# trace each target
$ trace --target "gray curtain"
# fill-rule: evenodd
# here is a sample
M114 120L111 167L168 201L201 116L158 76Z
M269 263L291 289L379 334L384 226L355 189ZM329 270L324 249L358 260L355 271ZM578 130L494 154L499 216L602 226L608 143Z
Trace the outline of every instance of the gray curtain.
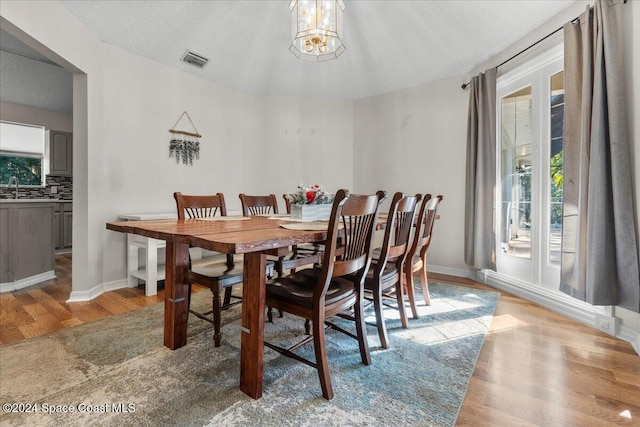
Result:
M494 205L496 174L496 80L497 71L494 67L471 79L468 118L466 170L465 223L465 261L467 265L479 269L489 269L496 270L495 257L496 240L495 236Z
M575 21L564 25L565 50L564 185L563 240L561 268L561 291L594 305L617 305L640 313L640 280L630 165L630 154L627 130L623 70L621 1L609 0L596 0L593 9L584 13Z

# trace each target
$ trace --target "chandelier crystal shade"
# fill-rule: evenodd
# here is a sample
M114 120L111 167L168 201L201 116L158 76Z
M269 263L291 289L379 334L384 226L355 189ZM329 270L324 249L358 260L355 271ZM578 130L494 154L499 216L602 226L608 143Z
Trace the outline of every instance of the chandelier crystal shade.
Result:
M324 61L337 58L346 49L341 39L343 32L343 12L345 6L343 0L294 0L289 4L292 15L292 43L289 50L299 58L312 61Z

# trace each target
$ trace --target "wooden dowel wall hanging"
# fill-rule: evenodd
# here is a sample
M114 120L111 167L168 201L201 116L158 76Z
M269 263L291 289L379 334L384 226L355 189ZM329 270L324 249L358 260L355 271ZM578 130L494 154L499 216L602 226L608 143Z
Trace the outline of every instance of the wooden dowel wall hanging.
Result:
M169 148L169 157L176 157L176 163L179 163L181 159L183 164L193 165L194 158L199 160L199 139L202 135L197 130L186 110L184 111L172 128L169 131L172 135ZM185 115L190 123L194 131L188 131L176 129L176 127L180 121Z

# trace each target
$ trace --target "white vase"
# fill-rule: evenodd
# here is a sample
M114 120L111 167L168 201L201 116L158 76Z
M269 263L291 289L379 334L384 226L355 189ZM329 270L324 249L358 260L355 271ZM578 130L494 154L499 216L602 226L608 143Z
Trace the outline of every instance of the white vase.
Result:
M305 205L291 204L291 219L308 220L328 220L330 217L332 208L332 204L303 204Z

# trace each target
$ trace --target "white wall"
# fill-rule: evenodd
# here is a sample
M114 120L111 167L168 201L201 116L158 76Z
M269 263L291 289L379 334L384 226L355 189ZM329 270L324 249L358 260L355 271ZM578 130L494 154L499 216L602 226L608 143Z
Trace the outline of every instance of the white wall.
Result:
M271 97L244 95L242 127L243 131L244 147L242 174L244 178L243 189L248 194L259 194L272 193L276 194L283 210L285 205L280 195L295 191L299 182L307 185L318 184L333 192L340 188L353 189L353 102L348 100L337 100L283 97Z
M28 124L43 126L43 128L68 132L73 132L73 122L71 114L66 114L54 111L5 102L0 102L0 120Z
M321 182L329 188L339 185L351 185L352 143L352 103L348 101L319 100L295 98L270 98L245 95L110 46L104 45L104 104L103 193L108 203L103 208L103 221L115 220L118 214L142 212L170 212L175 211L174 190L188 194L225 193L228 210L240 210L239 193L260 194L290 192L301 181ZM200 158L188 167L167 155L171 135L168 131L183 112L187 110L200 135ZM124 278L124 236L107 230L104 234L104 283ZM348 155L336 161L327 156L337 150L346 150ZM185 116L177 128L192 131L190 123ZM304 113L310 110L315 112L313 117Z
M439 271L465 275L469 269L464 262L464 211L466 140L466 122L468 93L460 89L460 76L355 101L354 112L354 188L360 192L374 192L379 189L387 190L390 198L394 192L401 191L407 194L423 193L442 194L444 198L439 210L441 216L434 228L434 234L443 238L435 238L429 253L429 264L438 267Z
M242 132L241 119L242 97L234 91L108 45L102 45L104 78L104 137L99 171L91 171L90 175L100 177L102 197L96 204L101 204L101 216L95 220L103 222L116 220L119 214L150 212L175 212L174 191L190 194L225 193L231 209L235 199L231 196L242 191ZM172 135L169 131L185 110L200 134L200 157L190 166L169 157L169 145ZM103 282L108 283L125 277L125 235L104 230L103 235ZM177 125L177 129L194 132L186 115Z

